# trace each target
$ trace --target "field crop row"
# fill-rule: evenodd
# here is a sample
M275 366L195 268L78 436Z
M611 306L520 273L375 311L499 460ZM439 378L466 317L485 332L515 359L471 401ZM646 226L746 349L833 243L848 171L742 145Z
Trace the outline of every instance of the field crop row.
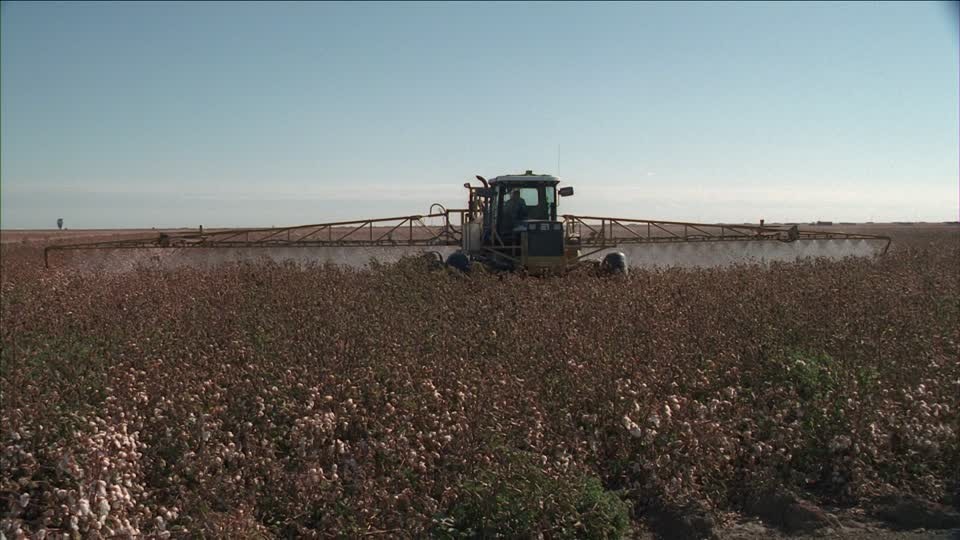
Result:
M417 259L365 270L234 264L215 269L146 270L107 275L41 270L34 246L3 246L0 337L0 529L10 538L42 531L81 535L351 535L380 533L395 536L483 534L614 537L622 534L655 503L697 501L715 512L741 509L750 495L772 484L847 505L887 492L910 492L936 501L950 498L960 482L960 281L956 235L945 236L900 247L883 258L700 270L634 271L629 277L603 278L583 273L553 278L432 271Z

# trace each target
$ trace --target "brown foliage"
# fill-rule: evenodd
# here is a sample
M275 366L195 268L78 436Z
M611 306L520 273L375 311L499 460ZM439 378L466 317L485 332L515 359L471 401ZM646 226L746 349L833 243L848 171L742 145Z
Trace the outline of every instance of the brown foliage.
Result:
M367 271L268 265L90 275L42 270L36 247L3 246L0 468L0 529L9 536L59 530L84 535L194 533L221 535L346 534L377 531L421 535L458 504L466 481L497 467L505 447L537 456L548 476L598 475L609 489L621 489L641 510L654 499L701 500L714 509L737 507L755 490L772 483L849 503L895 488L938 500L958 480L960 282L956 234L905 244L881 260L853 260L705 270L634 271L628 278L605 279L586 274L543 279L487 274L464 277L408 261Z

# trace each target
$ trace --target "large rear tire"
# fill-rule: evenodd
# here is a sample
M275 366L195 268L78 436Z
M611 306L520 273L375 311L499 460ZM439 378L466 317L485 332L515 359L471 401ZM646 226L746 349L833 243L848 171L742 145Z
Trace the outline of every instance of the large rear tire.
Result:
M447 266L468 274L471 269L471 262L469 257L461 251L457 251L448 256L446 263Z
M601 265L601 269L604 273L613 274L619 274L628 275L628 266L625 254L621 252L614 252L606 254Z

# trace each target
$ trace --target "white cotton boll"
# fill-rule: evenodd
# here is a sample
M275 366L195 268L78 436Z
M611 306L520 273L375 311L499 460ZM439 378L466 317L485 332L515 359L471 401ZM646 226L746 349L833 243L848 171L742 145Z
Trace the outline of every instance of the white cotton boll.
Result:
M4 520L0 523L4 523L4 527L10 527L9 531L13 537L18 539L27 537L22 530L22 525L18 524L7 525L7 520ZM3 531L0 531L0 540L6 540L6 537Z
M104 520L109 513L110 509L110 505L106 499L100 499L98 506L98 517Z
M90 507L89 501L85 498L81 498L78 503L79 510L81 516L85 515L92 514Z
M642 437L643 433L640 427L626 415L622 418L622 422L624 426L633 437L638 438Z
M660 417L656 414L651 414L648 418L648 422L651 424L655 427L659 427L660 425Z

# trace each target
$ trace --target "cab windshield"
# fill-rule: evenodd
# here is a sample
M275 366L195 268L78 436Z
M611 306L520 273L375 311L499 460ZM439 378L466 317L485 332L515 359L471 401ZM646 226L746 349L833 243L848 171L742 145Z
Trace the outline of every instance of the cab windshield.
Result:
M501 201L501 210L506 209L511 197L511 193L515 190L519 191L520 197L523 201L526 207L528 220L556 220L556 206L555 202L556 192L555 186L545 185L540 185L516 186L503 187Z

